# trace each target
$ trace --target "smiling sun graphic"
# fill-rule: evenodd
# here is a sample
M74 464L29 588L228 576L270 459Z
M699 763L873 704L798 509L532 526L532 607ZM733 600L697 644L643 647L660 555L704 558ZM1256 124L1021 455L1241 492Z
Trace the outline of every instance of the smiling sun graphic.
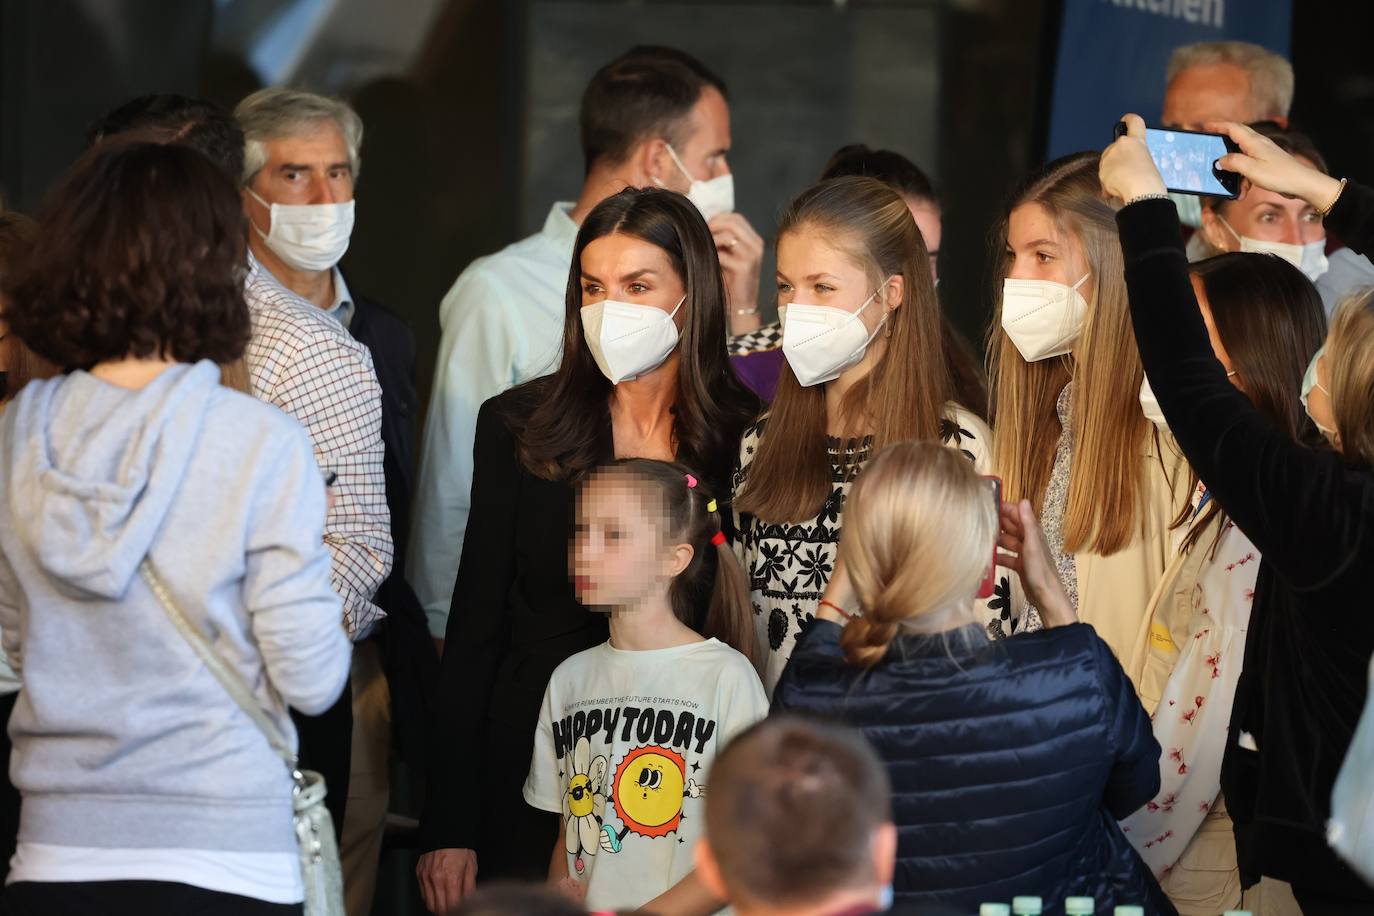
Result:
M697 798L703 794L704 787L686 777L686 764L683 756L670 748L650 746L631 751L619 765L612 789L612 799L615 809L624 825L619 832L607 825L602 826L601 848L609 852L619 852L622 840L629 832L652 838L666 836L676 830L681 820L683 799L687 797Z

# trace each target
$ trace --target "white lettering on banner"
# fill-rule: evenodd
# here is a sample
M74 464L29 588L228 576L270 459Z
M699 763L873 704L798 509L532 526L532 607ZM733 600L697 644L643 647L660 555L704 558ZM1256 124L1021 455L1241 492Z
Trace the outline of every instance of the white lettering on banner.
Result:
M1220 29L1224 27L1225 0L1102 0L1102 2L1118 7L1128 8L1181 20L1191 24L1199 24Z

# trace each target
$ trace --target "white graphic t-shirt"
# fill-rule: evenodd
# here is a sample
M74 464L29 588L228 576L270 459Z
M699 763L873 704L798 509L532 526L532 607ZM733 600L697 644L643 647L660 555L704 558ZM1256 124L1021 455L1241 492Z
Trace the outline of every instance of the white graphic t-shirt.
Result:
M563 815L569 876L587 885L585 905L592 910L636 909L672 887L693 870L693 847L704 826L704 795L709 789L709 768L716 755L734 735L766 716L769 707L758 676L746 657L714 639L666 649L637 651L618 650L607 643L572 656L555 671L546 692L524 796L530 806Z

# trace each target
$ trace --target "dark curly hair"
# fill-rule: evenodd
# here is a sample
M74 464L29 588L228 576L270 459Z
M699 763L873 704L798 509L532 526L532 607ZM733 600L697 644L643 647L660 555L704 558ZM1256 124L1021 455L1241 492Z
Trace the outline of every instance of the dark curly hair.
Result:
M64 369L87 368L101 362L129 357L229 363L241 357L250 335L250 319L243 296L246 226L239 195L231 179L199 152L175 145L110 141L90 150L61 181L46 205L27 264L5 283L9 327L35 352Z

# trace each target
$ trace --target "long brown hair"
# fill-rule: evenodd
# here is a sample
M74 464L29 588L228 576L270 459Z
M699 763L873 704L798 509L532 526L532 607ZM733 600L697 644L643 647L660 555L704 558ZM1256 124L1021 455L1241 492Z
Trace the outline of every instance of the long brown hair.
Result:
M848 662L869 667L881 660L899 629L930 630L933 613L953 612L955 622L972 623L971 608L976 589L987 569L999 521L986 483L962 454L932 442L900 442L887 447L870 462L849 497L840 553L865 613L847 622L840 643Z
M1327 333L1324 307L1313 285L1294 267L1276 256L1248 253L1229 253L1191 264L1191 272L1202 283L1215 329L1247 397L1268 420L1291 439L1315 444L1318 438L1299 397L1303 376L1313 354L1321 347ZM1191 551L1212 520L1225 511L1215 499L1210 501L1180 547L1183 554ZM1195 513L1190 500L1199 480L1195 472L1172 528L1191 526ZM1209 549L1215 550L1221 529Z
M57 367L35 354L7 327L3 327L0 342L0 366L4 369L3 382L0 386L0 405L11 398L32 379L52 377L58 373ZM37 225L31 218L16 212L0 212L0 283L9 275L20 269L37 234ZM0 323L4 320L4 302L0 298Z
M668 594L676 617L703 636L716 638L740 652L757 668L761 660L750 601L747 577L721 533L722 517L714 494L700 477L683 464L652 459L634 458L620 460L595 470L587 482L612 475L624 476L657 499L653 517L658 523L665 542L690 544L694 555L686 568L673 581Z
M942 329L926 248L909 210L896 192L876 179L850 176L823 181L803 191L782 214L777 238L805 228L819 230L865 269L875 286L894 274L903 277L903 304L887 315L882 353L869 373L849 389L840 408L839 424L858 438L871 432L873 452L889 443L912 439L939 439L951 387L942 351ZM770 416L736 508L769 523L795 522L817 515L831 491L831 460L828 449L826 400L823 385L802 387L785 361Z
M1029 499L1040 512L1062 428L1056 412L1056 401L1068 381L1074 381L1072 412L1075 442L1064 523L1065 551L1110 555L1126 547L1143 526L1145 478L1151 426L1140 408L1138 394L1144 377L1129 313L1122 255L1115 222L1115 208L1101 195L1097 153L1079 153L1053 161L1029 178L1013 196L998 230L994 252L1002 269L995 271L997 304L990 333L989 374L994 390L994 463L1002 476L1007 500ZM1001 326L1002 284L1007 272L1007 231L1012 210L1031 202L1043 205L1063 231L1079 239L1096 288L1073 355L1027 363Z
M616 233L631 235L662 249L685 287L684 322L679 343L678 391L674 411L673 438L680 461L715 473L732 465L743 431L756 418L761 402L737 379L725 349L725 291L713 237L697 209L681 195L667 190L630 188L606 198L591 211L578 231L569 273L561 364L552 374L518 387L513 395L529 417L514 430L519 460L529 472L546 479L575 481L609 458L611 382L601 373L586 344L582 323L581 254L593 240Z

